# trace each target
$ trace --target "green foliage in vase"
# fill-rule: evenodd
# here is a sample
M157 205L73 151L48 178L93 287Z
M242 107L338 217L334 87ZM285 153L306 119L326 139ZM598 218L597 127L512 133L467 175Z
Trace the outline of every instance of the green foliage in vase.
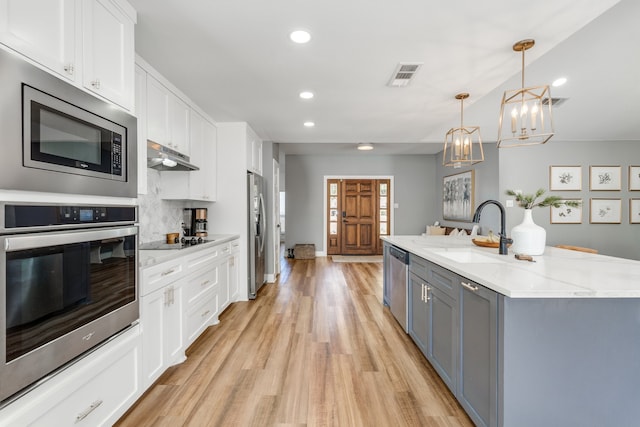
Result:
M555 208L558 208L562 206L576 207L580 207L580 201L574 200L566 200L559 196L548 196L543 199L539 200L545 192L543 188L537 190L535 194L525 194L521 192L516 192L512 190L507 190L506 194L514 197L519 207L527 209L532 209L535 207L547 207L551 206Z

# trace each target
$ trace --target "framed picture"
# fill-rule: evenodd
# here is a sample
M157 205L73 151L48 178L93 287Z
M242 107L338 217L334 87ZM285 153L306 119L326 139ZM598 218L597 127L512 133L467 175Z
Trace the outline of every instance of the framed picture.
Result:
M465 221L469 222L472 220L474 205L474 170L468 171L444 177L443 180L443 219L448 220Z
M621 166L590 166L590 190L595 191L617 191L621 190Z
M550 184L550 191L580 191L582 188L582 166L550 166L549 176Z
M622 207L621 199L606 199L592 198L590 201L590 223L600 223L617 224L621 223L621 205Z
M629 166L629 190L632 191L640 191L640 166Z
M630 199L629 213L630 223L633 224L640 224L640 199Z
M564 205L558 208L550 207L550 223L555 224L582 224L582 199L566 199L566 201L576 201L580 202L580 207L571 207Z

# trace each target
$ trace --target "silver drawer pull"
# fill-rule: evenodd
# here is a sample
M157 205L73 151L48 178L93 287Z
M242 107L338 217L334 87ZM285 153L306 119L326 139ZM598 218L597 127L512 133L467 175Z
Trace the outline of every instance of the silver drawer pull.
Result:
M475 285L473 285L469 283L461 282L461 285L467 289L471 291L476 292L479 290L479 287Z
M86 418L89 414L99 407L103 402L103 400L96 400L86 409L77 415L75 422L76 424Z
M208 280L204 281L202 284L201 282L201 287L208 285L210 282L210 280Z
M203 317L207 316L210 312L210 310L207 310L200 316Z
M430 301L431 299L430 295L429 297L429 292L431 289L432 288L427 285L425 285L425 302Z
M166 276L175 272L175 269L171 269L171 270L166 271L162 273L161 272L161 276Z

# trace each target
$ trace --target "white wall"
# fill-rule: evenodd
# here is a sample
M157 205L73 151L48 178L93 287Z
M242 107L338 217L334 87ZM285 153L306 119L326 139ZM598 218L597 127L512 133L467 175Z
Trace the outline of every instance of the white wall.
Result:
M315 244L317 252L324 249L323 225L324 183L324 176L393 176L395 185L393 198L399 207L392 212L396 235L422 234L426 226L435 220L437 211L436 190L433 184L436 178L435 155L423 155L377 156L370 153L361 153L351 156L321 155L286 155L286 247L291 249L295 244L306 243Z

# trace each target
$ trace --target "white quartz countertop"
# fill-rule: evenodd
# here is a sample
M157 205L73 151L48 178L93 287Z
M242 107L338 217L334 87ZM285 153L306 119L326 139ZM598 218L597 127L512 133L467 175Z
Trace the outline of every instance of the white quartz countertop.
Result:
M508 255L499 255L497 248L482 248L474 245L469 236L384 236L383 240L445 268L508 297L515 298L640 298L640 261L626 259L550 247L546 247L543 255L533 257L535 262L517 260L510 249Z
M218 234L207 236L208 242L180 249L168 249L146 250L139 250L139 267L142 268L150 267L182 256L187 255L223 244L231 241L240 237L238 234Z

